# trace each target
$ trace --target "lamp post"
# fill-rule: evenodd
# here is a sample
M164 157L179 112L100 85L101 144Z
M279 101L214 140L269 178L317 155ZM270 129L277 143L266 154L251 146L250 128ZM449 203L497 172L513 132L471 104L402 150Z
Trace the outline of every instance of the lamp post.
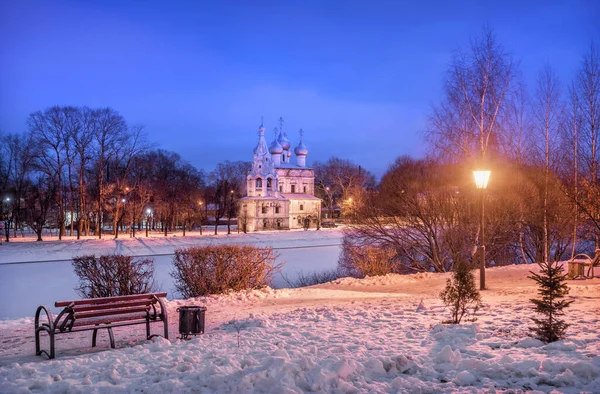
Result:
M149 225L149 221L151 217L152 213L152 210L148 208L146 211L146 237L148 237Z
M328 210L329 218L332 222L333 220L333 213L332 198L329 187L326 187L325 189L328 200Z
M11 217L12 213L9 206L11 200L9 196L4 199L6 201L7 209L6 219L4 228L5 230L5 235L6 241L8 244L9 240L9 235L10 229Z
M475 170L473 172L475 180L476 188L481 190L480 196L481 200L481 208L480 227L481 229L479 250L480 254L480 290L485 290L485 243L484 220L484 214L485 210L484 207L485 197L484 193L488 183L491 171L487 170Z

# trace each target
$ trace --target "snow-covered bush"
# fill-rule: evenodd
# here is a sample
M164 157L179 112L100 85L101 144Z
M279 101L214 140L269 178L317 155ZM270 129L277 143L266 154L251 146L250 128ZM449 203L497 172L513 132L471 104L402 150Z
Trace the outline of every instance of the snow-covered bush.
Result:
M135 259L131 256L119 255L104 255L96 257L95 255L86 255L73 258L72 264L76 275L80 278L76 290L81 297L88 298L105 297L149 293L155 290L154 263L153 259Z
M345 273L350 276L362 278L366 276L376 276L385 275L389 273L398 273L397 266L393 261L396 253L393 249L376 245L367 245L353 242L349 237L345 236L342 247L342 251L338 263L338 271Z
M535 311L543 317L539 318L532 318L537 327L530 328L539 339L545 342L553 342L564 338L568 324L559 318L564 315L563 309L569 306L574 301L561 299L569 293L569 288L565 282L566 278L566 274L564 274L562 265L556 262L545 262L540 264L540 274L532 272L530 278L534 280L539 284L538 293L542 298L541 300L535 299L530 299L535 306Z
M293 277L293 278L282 273L281 275L284 280L291 288L295 288L311 286L319 284L331 282L347 275L339 267L335 269L325 270L318 270L306 273L302 271L297 271Z
M448 279L445 288L440 294L442 301L450 310L452 317L449 323L454 324L459 324L464 316L470 313L474 313L481 307L481 296L475 284L474 278L469 266L464 262L458 260L455 264L455 269L451 278Z
M173 278L176 290L185 298L223 293L230 290L234 291L259 288L269 285L273 275L279 271L282 265L275 262L279 255L270 247L259 247L247 245L214 245L216 246L192 247L185 249L176 249L173 262L174 268L170 274Z

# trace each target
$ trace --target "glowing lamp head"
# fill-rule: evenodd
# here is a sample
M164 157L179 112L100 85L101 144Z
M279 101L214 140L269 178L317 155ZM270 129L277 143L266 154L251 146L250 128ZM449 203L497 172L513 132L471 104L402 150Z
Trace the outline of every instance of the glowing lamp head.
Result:
M489 179L491 172L492 171L486 170L475 170L477 171L473 171L476 187L478 189L486 189Z
M149 216L152 212L152 210L151 209L147 209L146 212Z

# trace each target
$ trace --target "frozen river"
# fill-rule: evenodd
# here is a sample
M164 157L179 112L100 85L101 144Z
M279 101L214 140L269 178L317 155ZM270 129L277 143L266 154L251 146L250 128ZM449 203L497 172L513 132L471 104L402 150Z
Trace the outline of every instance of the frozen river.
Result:
M34 316L37 306L44 304L51 307L55 301L81 298L74 290L77 282L77 278L73 271L70 260L58 260L38 263L0 264L0 319L11 319ZM293 278L300 272L306 273L335 268L341 249L340 245L324 246L308 246L275 248L280 255L279 261L285 262L281 272L288 277ZM168 298L172 300L175 291L170 273L172 265L172 255L154 256L156 282L159 290L169 292ZM279 288L288 286L279 274L274 279L273 287Z

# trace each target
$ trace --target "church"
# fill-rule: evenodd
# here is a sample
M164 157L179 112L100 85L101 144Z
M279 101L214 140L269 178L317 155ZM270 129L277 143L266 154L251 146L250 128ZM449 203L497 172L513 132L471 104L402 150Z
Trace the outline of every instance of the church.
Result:
M321 206L321 200L314 195L314 170L306 166L306 159L308 152L307 146L303 142L303 131L300 129L300 141L293 151L295 158L292 164L292 156L291 143L282 129L282 120L280 119L280 130L275 129L274 138L269 147L265 139L265 129L262 124L259 128L259 136L258 143L254 150L254 158L251 170L247 176L246 196L240 199L238 218L239 225L248 232L270 230L310 228L317 227L320 220Z

